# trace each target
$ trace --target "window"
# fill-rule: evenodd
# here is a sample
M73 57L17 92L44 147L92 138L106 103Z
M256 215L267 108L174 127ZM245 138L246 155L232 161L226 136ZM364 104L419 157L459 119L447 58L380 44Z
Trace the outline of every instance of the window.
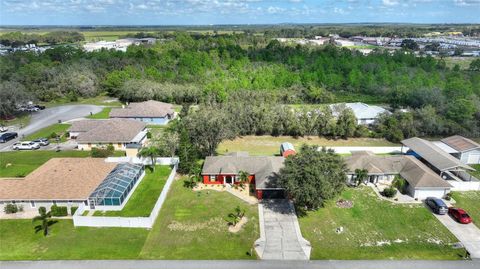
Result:
M51 201L54 203L52 204L56 206L57 204L57 202L55 201Z
M35 202L34 201L30 201L31 207L34 208L35 208Z
M210 175L210 182L215 182L216 180L216 176L214 175Z

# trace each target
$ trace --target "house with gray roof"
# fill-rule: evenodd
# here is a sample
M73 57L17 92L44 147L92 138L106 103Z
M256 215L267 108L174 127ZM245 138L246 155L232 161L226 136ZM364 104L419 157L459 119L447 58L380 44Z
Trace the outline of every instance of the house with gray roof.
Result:
M367 170L368 176L366 182L376 184L380 182L389 185L393 180L397 175L404 179L407 183L406 189L409 195L415 198L424 199L427 197L435 197L442 198L453 189L451 185L419 160L413 156L400 155L392 156L383 156L375 155L371 152L367 151L355 151L352 155L344 158L348 169L348 177L351 183L355 178L355 170L359 169L363 169Z
M112 108L109 114L109 118L117 118L132 119L144 122L148 124L161 125L166 125L170 120L174 118L175 114L172 104L151 100L143 102L136 102L130 103L126 106L122 106L122 108Z
M467 164L480 164L480 144L472 140L459 135L455 135L440 140L440 141L433 142L445 151L461 161L462 163Z
M139 121L127 119L108 119L106 120L86 120L74 121L69 129L70 138L75 139L80 150L90 150L94 147L100 148L112 145L115 150L126 150L133 145L137 148L146 142L147 131L145 123Z
M255 186L252 190L258 199L284 197L284 189L278 185L277 179L278 173L283 166L284 157L272 156L250 156L245 152L240 152L222 156L208 156L205 160L202 171L203 184L218 184L229 185L240 184L240 173L245 171L248 175L248 182L251 186Z
M357 102L355 103L349 103L331 104L330 107L334 116L338 116L343 109L348 108L352 110L354 114L357 119L357 123L363 125L369 125L374 123L379 118L381 114L385 113L390 114L389 111L379 106L364 104L366 103Z

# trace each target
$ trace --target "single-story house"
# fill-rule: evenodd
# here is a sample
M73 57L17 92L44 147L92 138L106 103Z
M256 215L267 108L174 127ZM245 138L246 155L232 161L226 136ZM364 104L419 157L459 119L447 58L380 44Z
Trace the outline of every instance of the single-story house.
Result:
M357 123L361 125L369 125L374 123L379 118L381 114L386 113L390 114L389 111L379 106L364 104L366 103L357 102L355 103L349 103L331 104L330 107L334 116L337 116L343 109L348 108L352 109L354 114L357 119Z
M108 119L106 120L84 120L74 121L69 129L69 134L71 139L76 139L76 141L80 150L90 150L94 147L105 147L108 145L112 145L117 150L126 150L134 145L144 145L147 139L146 123L128 119Z
M174 118L175 114L172 104L152 100L148 100L150 101L129 103L128 105L121 108L112 108L109 115L110 118L119 118L132 119L144 122L148 124L165 125L172 119Z
M270 156L250 156L245 152L238 152L223 156L210 156L205 159L202 171L203 184L220 184L227 185L240 184L240 173L244 172L248 173L250 186L254 186L251 190L256 196L259 199L275 198L284 197L284 189L279 186L277 182L277 174L283 166L284 157Z
M480 144L472 140L459 135L455 135L433 142L433 143L465 164L480 164Z
M422 199L429 197L435 197L442 198L451 191L452 186L445 180L413 156L400 155L396 156L379 156L367 151L357 151L345 159L348 170L347 176L351 184L354 182L356 169L367 169L368 176L366 181L375 184L380 183L391 184L395 176L401 176L407 183L407 191L409 195L415 198Z
M124 205L136 183L144 176L144 165L125 163L111 163L99 158L53 158L23 178L8 178L0 179L0 205L2 209L5 204L12 203L23 206L25 211L35 210L42 205L48 209L53 205L72 207L82 204L91 208L114 210L120 210Z

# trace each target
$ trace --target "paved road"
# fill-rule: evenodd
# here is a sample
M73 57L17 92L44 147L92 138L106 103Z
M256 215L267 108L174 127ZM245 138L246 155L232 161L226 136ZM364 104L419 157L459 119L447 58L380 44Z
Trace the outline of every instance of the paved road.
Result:
M90 105L67 105L63 106L59 106L50 108L36 112L32 114L31 120L29 125L17 131L19 138L30 134L56 123L60 120L63 122L70 120L87 116L91 113L97 113L102 110L102 106ZM0 151L8 149L19 139L15 139L8 142L4 144L0 144Z
M115 260L105 261L33 261L11 262L0 262L0 268L5 269L83 269L103 269L107 268L124 269L226 269L254 269L258 268L267 269L335 269L404 269L408 268L423 269L476 269L480 268L480 260L468 261L440 261L382 260L344 260L340 261L336 260L308 261L182 261L152 260Z
M472 223L465 225L466 224L461 224L455 221L451 216L447 215L440 215L434 214L437 219L453 234L456 236L469 252L472 258L476 258L480 259L480 229Z
M260 258L266 260L308 260L310 256L311 247L309 242L302 237L296 214L292 204L287 200L274 199L276 200L264 200L259 206L259 216L261 237L255 243L255 249Z

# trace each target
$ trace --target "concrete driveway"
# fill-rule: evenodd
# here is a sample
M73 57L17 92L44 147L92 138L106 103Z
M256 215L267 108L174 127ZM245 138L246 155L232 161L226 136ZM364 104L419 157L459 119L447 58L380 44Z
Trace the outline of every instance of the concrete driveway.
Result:
M81 118L90 115L90 113L96 113L100 112L103 108L102 106L90 105L66 105L64 106L60 106L48 108L37 112L33 112L32 115L31 120L29 125L23 128L16 131L19 135L19 139L10 140L9 142L0 145L0 151L10 150L12 145L17 141L23 137L35 132L43 128L47 127L56 123L60 120L63 122L78 118Z
M271 200L264 200L259 205L259 211L260 231L261 237L255 243L255 249L260 258L266 260L308 260L310 257L311 247L309 242L302 237L297 217L292 203L288 200L275 199Z
M457 237L467 250L470 254L471 258L480 258L480 229L472 223L468 224L461 224L456 221L450 216L448 214L444 215L440 215L434 214L434 215L451 233Z

